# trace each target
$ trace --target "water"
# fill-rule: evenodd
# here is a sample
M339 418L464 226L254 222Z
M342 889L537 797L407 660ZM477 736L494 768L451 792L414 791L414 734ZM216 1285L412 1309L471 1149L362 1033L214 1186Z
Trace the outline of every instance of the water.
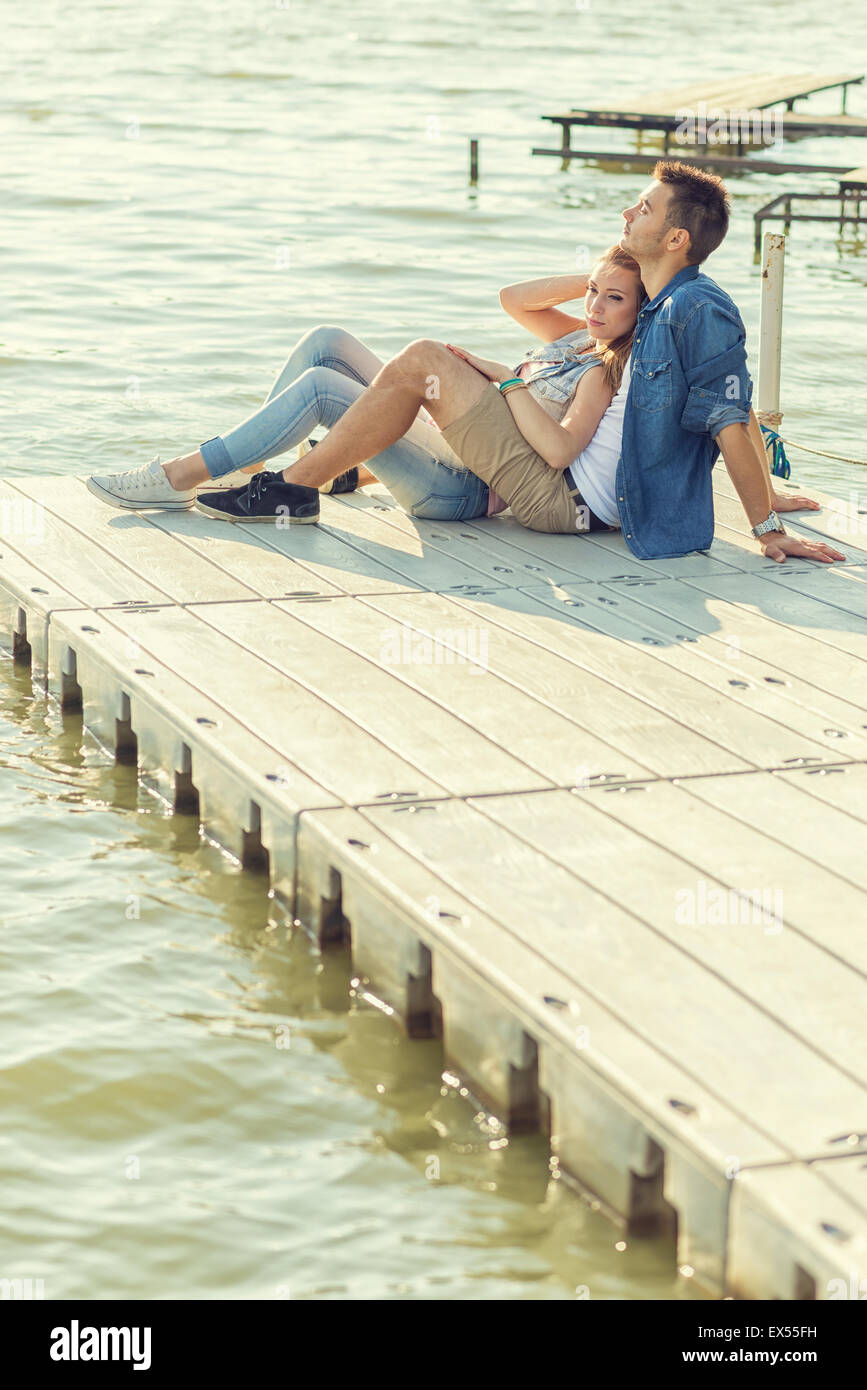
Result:
M297 337L318 321L348 326L385 358L415 336L436 336L512 361L526 340L497 305L502 283L575 268L576 249L609 245L646 175L596 171L528 155L557 137L539 113L719 72L774 70L865 68L867 20L860 4L842 4L824 27L805 0L704 12L683 2L658 12L638 1L579 9L563 0L469 5L156 3L143 7L38 2L21 11L4 4L4 321L0 351L5 476L88 472L186 451L241 419L262 399ZM2 1277L44 1278L46 1297L499 1299L690 1298L697 1292L652 1242L617 1248L617 1231L550 1174L540 1138L509 1141L443 1078L439 1044L405 1041L385 1016L355 998L343 956L322 959L276 915L262 885L138 787L135 778L30 689L29 676L0 664L0 857L2 861ZM862 244L820 224L795 225L788 250L782 397L786 433L810 446L861 459L867 261ZM736 182L734 228L707 268L736 298L755 342L759 277L752 261L752 211L786 183L767 176ZM863 468L793 453L793 478L844 495L863 486ZM863 142L808 140L791 147L806 161L864 163ZM481 184L466 184L469 137L480 139ZM863 113L867 96L854 89L848 109ZM833 93L813 105L836 110Z

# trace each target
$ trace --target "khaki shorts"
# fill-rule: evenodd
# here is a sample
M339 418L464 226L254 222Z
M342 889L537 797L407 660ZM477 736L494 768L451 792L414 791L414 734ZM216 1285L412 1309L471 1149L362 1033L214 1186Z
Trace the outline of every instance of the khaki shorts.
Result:
M515 518L527 528L543 532L574 533L584 528L576 503L570 493L572 485L566 474L551 468L532 448L518 429L507 403L498 388L492 384L482 392L477 402L442 431L445 440L463 462L509 505Z

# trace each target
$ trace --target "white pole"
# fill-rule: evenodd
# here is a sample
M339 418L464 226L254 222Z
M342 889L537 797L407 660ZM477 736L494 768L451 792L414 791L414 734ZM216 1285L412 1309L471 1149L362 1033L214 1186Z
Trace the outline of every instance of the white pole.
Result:
M757 412L759 419L777 429L781 420L779 401L785 242L785 235L764 233L763 245L759 335L759 350Z

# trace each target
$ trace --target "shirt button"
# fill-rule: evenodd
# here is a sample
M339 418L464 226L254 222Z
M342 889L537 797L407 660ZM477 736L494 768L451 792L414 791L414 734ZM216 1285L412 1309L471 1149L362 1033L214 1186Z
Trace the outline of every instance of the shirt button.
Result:
M623 501L625 497L621 496L618 499L619 501Z
M626 533L626 538L632 538L632 533Z

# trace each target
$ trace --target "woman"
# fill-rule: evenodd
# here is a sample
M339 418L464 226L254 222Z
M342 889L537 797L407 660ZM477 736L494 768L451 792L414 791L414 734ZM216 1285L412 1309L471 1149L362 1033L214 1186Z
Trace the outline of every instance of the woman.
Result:
M526 472L535 497L544 492L546 504L524 523L539 529L575 530L575 480L564 472L577 455L589 454L580 477L600 524L617 524L606 507L608 467L592 456L590 446L620 383L643 293L637 264L617 246L602 255L589 276L575 275L510 287L501 293L501 303L514 318L548 345L530 353L515 371L457 349L451 349L492 380L517 379L503 396L515 422L516 473L514 494L498 500L460 456L460 420L441 431L423 409L409 431L370 461L376 473L354 471L338 480L336 490L348 490L378 477L411 515L439 520L462 520L487 515L510 503L521 521ZM385 365L362 342L340 329L327 326L314 329L294 349L261 408L227 435L206 441L196 453L124 473L89 479L90 490L115 507L184 509L196 503L196 484L239 470L254 472L264 461L303 443L316 425L332 426ZM571 317L552 306L586 293L587 320ZM619 427L614 410L604 433L607 452L619 452Z
M494 383L499 382L515 426L514 434L506 437L503 462L496 472L497 485L507 499L490 498L489 515L508 504L519 521L534 530L561 532L619 527L615 482L629 380L628 367L635 324L645 293L637 263L617 245L602 254L587 278L586 320L575 319L553 306L567 298L575 277L560 277L509 287L501 292L501 303L513 317L547 344L531 352L509 380L509 368L454 347L450 348ZM469 441L462 418L445 427L444 438L470 466L479 440ZM477 417L472 411L468 416L470 432Z

